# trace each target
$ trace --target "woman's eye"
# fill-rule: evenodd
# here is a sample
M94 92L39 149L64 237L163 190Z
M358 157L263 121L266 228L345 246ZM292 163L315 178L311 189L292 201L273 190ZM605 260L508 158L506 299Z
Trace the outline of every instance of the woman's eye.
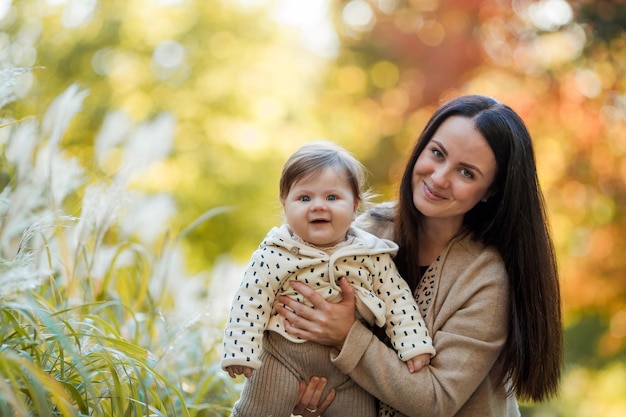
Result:
M437 149L433 149L432 152L432 153L435 157L439 159L443 158L443 153Z
M301 196L299 199L300 201L305 202L309 202L311 200L309 196Z
M337 200L337 196L333 195L331 195L327 197L328 202L329 201L333 201Z
M461 175L469 179L475 178L472 172L470 170L466 169L461 169L460 171Z

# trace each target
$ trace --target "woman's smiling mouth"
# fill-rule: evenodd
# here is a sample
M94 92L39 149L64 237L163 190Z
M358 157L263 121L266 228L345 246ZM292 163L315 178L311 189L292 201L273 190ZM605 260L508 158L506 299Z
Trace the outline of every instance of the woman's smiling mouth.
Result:
M424 188L423 186L425 196L430 199L437 200L444 200L447 198L443 196L434 191L426 182L423 182L424 186Z

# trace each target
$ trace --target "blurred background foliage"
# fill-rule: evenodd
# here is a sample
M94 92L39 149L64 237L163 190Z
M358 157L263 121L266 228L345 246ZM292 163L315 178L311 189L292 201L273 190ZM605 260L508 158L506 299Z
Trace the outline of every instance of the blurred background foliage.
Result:
M20 99L1 109L6 120L42 114L55 97L74 83L87 90L82 109L71 122L61 142L68 153L80 159L92 178L108 178L141 164L140 174L131 176L133 187L155 195L171 195L176 205L169 207L170 216L151 215L157 208L148 206L140 217L147 233L157 230L178 233L209 209L226 206L232 209L212 217L184 235L185 276L210 272L203 296L215 297L224 282L240 279L223 262L243 263L270 227L281 221L277 185L282 164L292 151L305 142L322 137L340 142L362 160L371 172L370 183L378 201L392 199L410 147L434 108L444 99L464 93L490 94L520 112L534 136L538 161L560 263L566 325L566 373L560 398L549 403L523 407L526 416L621 416L626 414L626 242L626 43L626 2L622 0L346 0L0 0L0 66L35 68L21 76L15 90ZM122 150L138 121L151 123L150 135L137 142L132 159ZM159 133L172 131L175 140L169 144ZM152 163L154 152L168 157ZM67 207L79 214L79 205Z

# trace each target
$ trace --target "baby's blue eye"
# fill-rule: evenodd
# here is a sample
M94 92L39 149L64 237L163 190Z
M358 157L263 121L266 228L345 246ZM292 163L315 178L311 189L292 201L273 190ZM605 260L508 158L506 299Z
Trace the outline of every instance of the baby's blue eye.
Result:
M337 200L337 196L333 195L331 195L327 197L328 202L329 201L333 201Z
M299 199L300 201L305 202L309 202L311 200L309 196L301 196Z

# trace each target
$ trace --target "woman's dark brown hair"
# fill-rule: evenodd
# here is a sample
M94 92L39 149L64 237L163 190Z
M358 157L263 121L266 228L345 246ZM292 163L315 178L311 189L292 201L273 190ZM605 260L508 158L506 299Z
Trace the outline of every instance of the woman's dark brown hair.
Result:
M530 135L523 121L511 108L485 96L471 95L457 98L445 103L434 113L421 134L411 154L401 181L394 233L400 248L396 260L399 269L414 291L420 279L420 265L416 263L418 248L417 232L422 215L413 204L412 172L417 159L439 127L448 117L456 115L469 118L488 143L496 157L497 173L490 190L494 194L485 202L480 202L464 216L464 230L469 231L475 240L497 248L504 261L509 281L509 334L500 358L503 365L502 382L511 381L511 388L521 400L542 401L556 394L560 379L563 354L561 304L556 258L548 226L544 200L537 177L535 158Z

